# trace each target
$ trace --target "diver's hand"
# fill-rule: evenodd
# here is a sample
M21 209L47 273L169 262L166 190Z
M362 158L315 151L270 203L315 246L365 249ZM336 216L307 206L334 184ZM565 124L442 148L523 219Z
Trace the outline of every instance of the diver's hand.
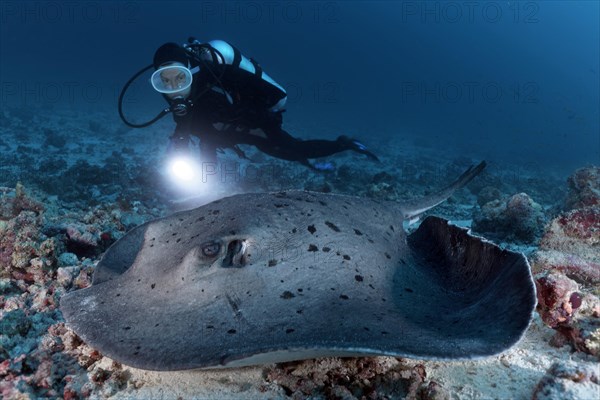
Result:
M190 154L190 141L189 136L186 136L174 134L175 135L171 136L167 150L167 155L180 154Z

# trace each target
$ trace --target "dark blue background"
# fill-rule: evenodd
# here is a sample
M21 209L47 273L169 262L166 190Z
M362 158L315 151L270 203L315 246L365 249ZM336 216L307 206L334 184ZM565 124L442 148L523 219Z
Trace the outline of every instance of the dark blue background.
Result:
M450 146L469 157L570 168L600 161L599 47L599 3L595 1L512 2L504 1L426 2L260 2L144 2L33 2L5 1L1 3L1 106L62 103L85 109L95 107L116 110L116 96L121 85L138 69L150 63L155 48L167 41L184 42L191 34L201 40L224 39L237 46L245 55L255 58L273 78L288 88L290 99L285 123L297 128L299 136L332 137L344 133L360 137L373 144L386 143L389 137L416 138L446 151ZM154 115L158 103L147 103Z

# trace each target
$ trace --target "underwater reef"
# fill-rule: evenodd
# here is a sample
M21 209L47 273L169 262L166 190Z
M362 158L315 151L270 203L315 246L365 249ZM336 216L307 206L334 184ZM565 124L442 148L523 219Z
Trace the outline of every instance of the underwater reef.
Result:
M597 368L600 351L600 167L590 166L576 170L567 178L532 173L514 180L510 167L494 162L480 177L446 203L429 212L471 227L474 233L498 242L503 247L524 252L530 262L537 289L537 314L522 342L502 355L485 360L448 363L387 357L326 358L225 371L202 371L162 374L136 370L109 359L87 345L66 325L58 308L59 300L66 292L90 286L94 269L105 250L127 232L145 221L168 214L178 207L169 201L169 191L160 183L160 139L145 149L109 146L98 155L103 140L118 142L115 138L128 133L118 127L106 128L97 122L101 117L84 117L76 112L27 114L5 109L1 147L15 151L2 151L0 189L0 397L4 399L60 398L64 399L231 398L440 399L481 397L547 399L590 399L600 390ZM440 156L434 148L412 148L404 143L373 148L384 162L377 165L359 163L351 155L334 156L335 172L322 174L249 152L258 172L269 178L236 182L238 191L264 191L297 188L399 201L430 193L464 170L473 160L451 154ZM37 135L40 146L23 145L25 130ZM83 141L74 140L80 133L101 132ZM76 155L96 154L94 160L76 160Z

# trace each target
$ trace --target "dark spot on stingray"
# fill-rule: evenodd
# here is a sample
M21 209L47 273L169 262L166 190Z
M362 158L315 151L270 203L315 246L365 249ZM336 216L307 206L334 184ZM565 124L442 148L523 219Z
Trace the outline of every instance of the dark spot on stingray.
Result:
M394 227L391 225L390 224L390 229L393 231L395 231Z
M154 247L154 244L151 244L150 247Z
M154 289L156 285L154 282L152 285L151 283L151 289Z
M329 221L325 221L325 224L331 229L336 232L340 232L340 230L336 225Z
M291 292L289 291L284 291L280 296L281 298L286 299L290 299L296 296Z
M161 324L157 323L153 326L156 327L157 327Z
M286 329L286 334L293 333L295 330L291 328L287 328L289 329Z
M178 243L183 239L180 238L179 237L176 241L176 243Z
M323 252L327 252L331 251L331 248L330 248L326 246L325 247L324 246L322 250Z
M232 235L235 235L237 233L233 230L232 229L229 233Z
M297 314L302 314L303 313L303 309L299 309L297 310L296 311Z
M292 230L292 233L296 233L297 231L296 227L295 229L294 227Z
M268 265L269 267L273 267L277 265L277 260L273 259L271 259L270 261L269 259Z
M318 251L318 247L316 245L312 244L310 244L308 248L309 253L310 252L314 252Z
M220 213L220 210L215 210L211 213L214 215L216 215Z
M382 331L381 334L383 335L387 335L390 333L386 331Z
M355 279L357 282L361 282L365 279L360 275L355 275Z
M385 298L381 298L382 302L386 302L388 300Z
M340 298L340 299L344 300L348 300L349 298L347 295L343 294L339 296Z
M411 293L415 292L414 291L413 289L409 288L405 288L405 291Z
M141 348L140 344L139 346L138 344L135 348L136 350L140 350Z
M173 235L171 236L176 236L179 234L176 232L171 234Z
M280 280L281 283L284 283L284 280Z
M354 229L355 234L359 236L362 236L362 232L359 230L358 229Z
M374 243L375 242L371 239L369 238L367 239L370 243Z
M121 295L122 294L118 293L117 292L116 297L120 297Z
M406 265L406 261L404 259L400 259L400 262L404 265Z
M122 329L124 330L129 330L132 328L129 326L127 326Z
M328 204L324 201L319 201L319 203L323 206L328 206Z
M136 351L132 354L135 355L137 355L135 356L139 355L139 351Z
M180 279L183 281L186 279L183 277Z
M297 291L301 293L303 292L303 289L302 288L298 288Z
M375 289L373 285L371 284L369 284L369 286L371 289Z
M196 222L200 222L204 220L206 218L202 216L198 218L197 218Z
M371 330L367 327L363 327L363 328L365 331L369 331Z
M341 254L338 250L336 253L337 256L340 256Z
M309 225L308 228L307 228L310 233L313 234L316 232L316 227L315 229L314 225Z
M210 329L214 329L214 326L212 325L207 325L207 327L205 328Z
M385 254L386 258L391 259L391 256L386 252Z
M348 255L345 255L342 257L346 260L350 260L352 258Z
M329 288L333 291L335 291L337 289L333 288Z
M273 205L277 208L281 208L290 206L288 205L290 204L282 203L276 203Z
M229 334L235 334L237 331L235 329L231 329L226 332Z

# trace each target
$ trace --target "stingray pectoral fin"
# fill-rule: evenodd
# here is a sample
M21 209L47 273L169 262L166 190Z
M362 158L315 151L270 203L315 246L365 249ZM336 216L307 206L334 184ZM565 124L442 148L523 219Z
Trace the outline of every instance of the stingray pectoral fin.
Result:
M411 272L398 272L404 274L403 284L410 286L411 293L403 293L402 302L411 299L411 313L408 318L419 327L419 338L413 344L413 353L440 358L473 358L497 354L511 347L521 338L530 323L536 303L535 287L528 262L523 254L504 250L489 242L472 235L465 229L452 225L446 220L435 217L427 217L416 231L408 237L408 243L418 271L418 279L411 279Z
M153 370L181 370L202 367L208 365L218 365L222 352L221 346L232 345L228 341L238 340L237 335L227 334L227 330L236 329L235 320L223 330L219 322L233 319L227 315L219 320L220 314L224 314L223 302L211 294L210 299L199 299L195 284L183 284L179 287L175 287L168 282L157 282L154 286L138 283L136 279L130 279L132 274L124 274L109 281L67 294L61 298L60 308L67 323L85 342L104 355L124 364L138 368Z
M405 219L409 220L438 205L450 197L454 192L468 184L468 183L486 168L486 161L483 161L476 166L471 166L458 178L448 186L432 195L421 198L417 200L402 203L401 208Z

